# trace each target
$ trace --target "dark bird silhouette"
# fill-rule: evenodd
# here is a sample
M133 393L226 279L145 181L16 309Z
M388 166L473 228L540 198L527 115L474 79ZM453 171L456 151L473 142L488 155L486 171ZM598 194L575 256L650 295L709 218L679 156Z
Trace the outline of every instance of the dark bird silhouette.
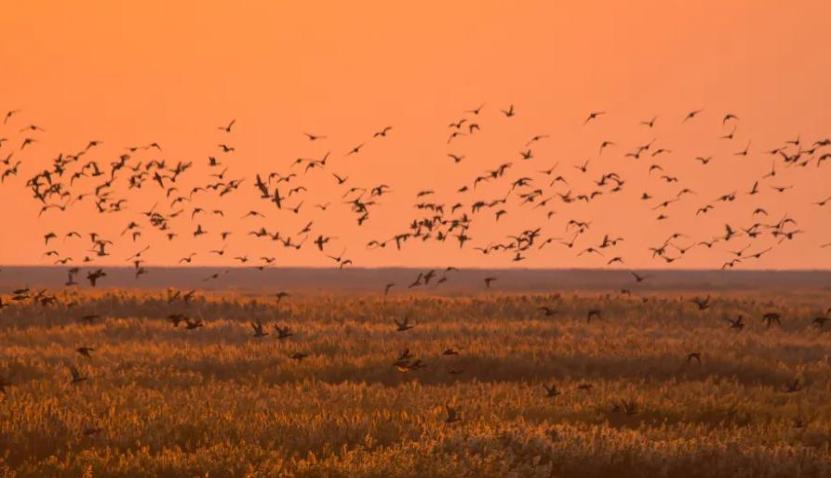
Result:
M561 394L556 385L553 384L550 386L543 384L543 387L545 391L545 396L548 398L555 398Z
M74 366L70 366L69 369L71 375L71 379L70 384L76 385L88 380L88 377L82 375L78 369Z
M226 133L230 133L236 121L235 119L232 119L228 124L223 126L219 126L218 129L225 131Z
M603 111L592 111L587 117L584 122L584 125L588 124L591 121L599 117L600 116L605 114L605 112Z
M708 296L704 298L696 297L692 299L691 298L691 302L695 304L698 308L698 310L705 310L709 308L710 306L710 297L708 294Z
M695 110L691 111L686 115L682 121L682 123L686 122L689 120L693 119L703 111L704 110Z
M781 327L781 315L776 312L768 312L763 315L762 321L766 323L767 328L769 328L775 323Z
M396 325L397 326L396 331L403 332L411 329L415 327L414 323L410 325L409 318L405 318L401 321L397 320L398 319L393 319L393 320Z
M728 318L724 318L724 320L728 322L730 324L730 328L735 330L740 331L745 327L744 319L742 315L740 315L734 320L732 320Z
M543 312L544 316L549 317L556 315L560 312L559 311L555 309L551 308L547 306L542 306L538 309Z
M277 337L279 340L283 340L293 336L294 334L288 326L281 327L281 326L275 324L274 329L277 333Z
M98 280L108 275L102 269L98 269L87 273L87 279L92 287L96 287Z
M392 126L387 126L382 129L374 133L373 137L386 137L388 133L392 128Z
M258 338L264 337L268 335L264 330L263 324L258 320L250 323L253 330L253 337Z
M799 378L795 378L794 381L785 385L784 390L787 393L795 393L801 391L803 387L802 386Z

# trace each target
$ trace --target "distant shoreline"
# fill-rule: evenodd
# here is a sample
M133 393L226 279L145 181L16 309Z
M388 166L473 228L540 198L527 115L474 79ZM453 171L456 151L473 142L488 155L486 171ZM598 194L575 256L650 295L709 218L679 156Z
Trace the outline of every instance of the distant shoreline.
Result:
M447 280L437 287L432 283L427 286L408 287L420 272L428 272L431 268L388 267L343 269L306 267L287 267L269 268L262 271L252 267L192 267L146 266L149 273L136 280L132 267L101 267L108 274L99 284L99 288L141 288L154 289L171 287L213 290L233 289L248 290L281 289L330 290L338 291L379 290L389 283L396 283L393 292L458 292L486 290L482 281L486 277L497 277L490 290L498 291L614 290L627 289L632 291L663 290L685 290L811 289L831 291L831 270L736 270L728 271L701 269L672 270L630 269L621 270L585 269L464 269L447 272ZM55 288L64 287L69 266L0 266L0 294L23 286ZM81 288L89 288L84 272L99 267L83 267L77 279ZM445 274L445 268L435 268L436 280ZM639 284L630 271L647 278ZM220 273L217 279L205 280L214 273Z

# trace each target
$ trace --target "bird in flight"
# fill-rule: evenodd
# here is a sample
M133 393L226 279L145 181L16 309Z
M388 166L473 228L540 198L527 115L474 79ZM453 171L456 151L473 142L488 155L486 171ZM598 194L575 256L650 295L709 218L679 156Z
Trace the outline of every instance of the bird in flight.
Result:
M584 125L588 124L591 121L598 118L600 116L605 114L605 111L593 111L588 115L584 122Z
M232 128L237 120L233 119L226 125L220 126L217 128L227 133L231 133Z
M694 110L687 113L687 114L682 121L682 123L684 123L688 121L693 119L700 114L704 110Z
M392 128L392 126L387 126L382 129L374 133L373 137L386 137L388 133Z
M478 107L474 109L468 110L467 109L466 113L471 113L478 116L484 106L486 105L483 103Z

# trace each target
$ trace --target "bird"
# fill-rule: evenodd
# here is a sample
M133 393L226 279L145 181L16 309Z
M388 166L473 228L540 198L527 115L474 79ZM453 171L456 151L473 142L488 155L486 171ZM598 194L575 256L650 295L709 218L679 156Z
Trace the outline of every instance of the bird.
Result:
M196 330L200 328L204 327L204 323L202 319L192 320L190 318L186 318L185 321L185 329L188 330Z
M602 311L599 309L589 309L586 316L586 322L590 322L592 318L598 319L601 318Z
M274 325L274 329L277 333L277 337L279 340L283 340L293 336L294 334L288 326L284 326Z
M269 332L265 332L263 325L259 320L255 321L252 321L250 324L252 328L254 333L253 335L255 338L259 338L267 336Z
M744 319L742 315L740 315L734 320L732 320L728 318L723 319L725 320L730 324L730 328L740 331L745 327Z
M657 116L653 116L650 120L646 121L642 121L641 120L640 125L646 126L650 128L653 128L657 119Z
M545 391L545 396L548 398L554 398L561 394L556 385L551 384L553 385L550 386L543 384L543 387Z
M734 120L738 120L739 118L735 115L731 113L726 113L723 118L722 123L726 125L727 121Z
M87 272L87 279L92 287L96 287L97 283L101 278L106 277L107 273L100 269L96 269L98 270Z
M237 120L233 119L226 125L220 126L217 128L227 133L231 133L231 130Z
M388 133L392 128L392 126L385 126L384 128L374 133L373 137L386 137Z
M305 132L303 133L308 139L308 140L313 142L322 139L326 139L326 136L320 135Z
M410 323L408 318L404 318L401 322L397 319L393 319L393 320L396 325L396 331L400 332L404 332L410 330L415 327L415 325Z
M5 113L4 117L3 124L5 124L15 115L21 111L18 109L13 109L15 110L10 110Z
M469 110L466 111L466 113L470 113L478 116L484 106L486 105L484 103L482 104L476 108Z
M693 119L703 111L704 110L694 110L687 113L687 114L682 121L682 123L690 120Z
M70 366L69 369L71 375L71 379L70 384L76 385L88 380L88 377L83 376L77 368L73 366Z
M542 306L538 309L543 312L544 316L549 317L556 315L560 312L559 311L555 309L551 308L547 306Z
M709 308L710 306L710 296L708 295L707 297L703 298L696 297L692 299L691 298L691 302L695 304L698 308L698 310L705 310Z
M599 117L600 116L605 114L605 111L594 111L589 113L584 122L584 125L588 124L591 121Z
M781 317L779 313L775 312L767 312L762 316L762 321L766 323L767 328L770 328L774 322L775 323L781 326L781 320L780 322Z
M802 386L799 378L795 378L793 381L789 383L784 386L784 391L787 393L794 393L798 392L802 390Z

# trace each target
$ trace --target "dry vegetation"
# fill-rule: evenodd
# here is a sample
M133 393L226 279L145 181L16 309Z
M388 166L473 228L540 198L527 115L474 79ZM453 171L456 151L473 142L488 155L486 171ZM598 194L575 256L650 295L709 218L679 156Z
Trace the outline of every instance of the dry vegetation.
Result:
M27 477L62 476L436 476L582 476L831 476L831 392L828 354L831 336L811 321L830 305L827 295L799 293L774 297L753 293L714 295L710 308L701 310L689 301L693 294L662 294L643 299L613 294L426 296L294 296L284 299L227 294L168 301L164 293L118 291L62 298L54 305L19 303L0 311L0 378L7 384L0 398L0 475ZM175 312L204 320L203 328L174 327L166 318ZM412 370L392 365L406 348L427 367ZM781 325L765 326L760 317L773 310L782 314ZM737 331L723 318L745 314L747 326ZM250 322L260 320L270 335L255 339ZM392 320L408 317L415 327L399 333ZM295 335L279 340L273 325L289 326ZM448 423L446 405L459 411L460 420ZM86 380L71 384L70 365ZM75 351L80 346L94 347L90 359ZM602 309L601 317L585 321L590 309ZM690 352L701 352L701 363L686 360ZM557 308L558 313L547 317L539 307ZM88 323L79 319L89 314L101 315ZM446 348L458 349L459 355L442 355ZM296 353L309 354L303 361L289 358ZM549 397L544 384L558 389Z

